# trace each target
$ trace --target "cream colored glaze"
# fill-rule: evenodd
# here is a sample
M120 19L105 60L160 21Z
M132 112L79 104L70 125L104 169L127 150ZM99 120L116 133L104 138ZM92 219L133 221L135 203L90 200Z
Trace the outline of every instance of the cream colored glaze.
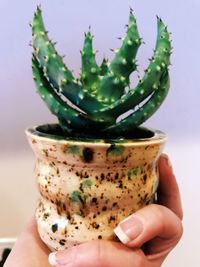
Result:
M137 210L154 201L156 191L158 183L157 160L163 148L165 137L163 134L158 134L153 138L135 142L118 144L95 143L49 139L46 137L40 137L27 130L28 138L36 156L37 160L35 171L35 175L40 194L40 198L36 212L39 233L43 241L49 246L51 250L57 250L64 249L91 240L97 239L116 240L113 230L119 222Z

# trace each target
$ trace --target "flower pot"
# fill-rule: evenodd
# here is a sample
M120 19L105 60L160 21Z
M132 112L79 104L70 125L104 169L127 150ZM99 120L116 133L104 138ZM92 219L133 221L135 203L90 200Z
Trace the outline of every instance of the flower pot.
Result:
M158 175L157 162L167 137L162 132L144 129L139 130L143 133L143 138L138 138L130 140L102 140L70 138L63 137L60 132L59 125L44 125L28 129L26 133L31 146L36 156L37 160L35 171L35 176L40 194L40 199L36 211L36 215L39 233L41 238L51 250L58 250L68 248L86 241L97 239L116 240L113 230L119 222L137 210L150 203L154 202L159 179Z

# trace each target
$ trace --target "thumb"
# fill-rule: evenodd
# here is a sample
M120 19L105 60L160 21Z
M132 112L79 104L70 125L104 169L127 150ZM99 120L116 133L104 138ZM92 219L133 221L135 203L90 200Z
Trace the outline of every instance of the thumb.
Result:
M182 234L182 226L181 221L176 214L175 214L169 209L163 206L159 205L152 204L142 209L130 216L120 223L118 227L114 230L121 242L125 244L129 247L135 248L139 248L143 246L147 241L149 246L148 254L162 254L167 255L170 250L176 245L180 238Z

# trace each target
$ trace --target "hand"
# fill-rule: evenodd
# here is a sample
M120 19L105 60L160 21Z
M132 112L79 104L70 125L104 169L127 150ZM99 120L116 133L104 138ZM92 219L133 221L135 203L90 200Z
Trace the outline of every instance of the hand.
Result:
M33 218L17 242L4 266L5 267L47 267L47 266L90 267L160 267L169 252L173 249L180 239L182 234L182 212L180 196L178 187L170 165L167 156L162 155L159 161L160 183L158 193L158 204L149 205L133 214L118 226L114 231L123 243L112 242L99 240L82 244L71 249L50 254L49 257L50 266L48 263L48 257L49 251L39 238L36 228L36 224Z
M41 240L38 234L37 228L36 221L34 217L32 217L28 223L22 234L21 234L8 257L6 263L5 261L4 267L48 267L52 266L48 263L48 256L50 252L50 251L46 246Z

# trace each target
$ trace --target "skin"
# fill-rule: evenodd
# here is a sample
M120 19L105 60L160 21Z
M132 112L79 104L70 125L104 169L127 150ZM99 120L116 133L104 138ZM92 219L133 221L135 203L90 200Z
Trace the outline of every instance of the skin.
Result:
M162 155L159 161L160 183L158 194L158 204L149 205L133 214L143 219L143 230L141 235L135 239L130 241L126 246L120 243L99 240L85 243L71 249L58 252L56 258L59 259L60 265L54 266L83 267L119 267L123 266L130 267L160 267L169 253L176 245L180 239L183 231L182 226L182 219L183 215L179 190L172 168L166 155ZM35 219L32 218L19 238L5 264L4 267L46 267L51 266L48 262L48 256L50 252L40 239L37 232Z

